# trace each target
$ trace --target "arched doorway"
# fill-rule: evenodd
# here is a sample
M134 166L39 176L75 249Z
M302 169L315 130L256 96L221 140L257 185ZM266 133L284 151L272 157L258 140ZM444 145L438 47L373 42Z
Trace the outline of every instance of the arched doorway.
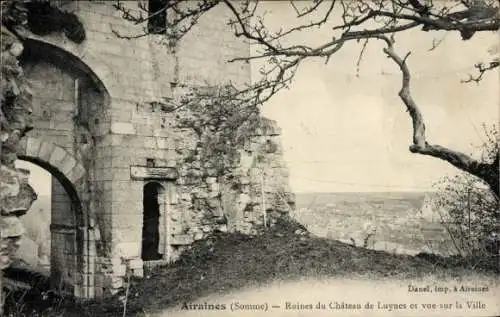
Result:
M28 180L29 185L36 191L37 198L33 203L27 213L20 217L22 223L25 231L20 241L20 245L14 257L14 263L23 264L38 271L43 273L48 276L50 272L50 224L52 201L51 193L52 183L52 176L49 172L35 164L21 160L16 160L16 168L22 169Z
M83 219L81 202L74 186L56 167L36 159L28 157L23 157L15 164L35 174L30 179L30 183L38 192L38 199L27 214L21 219L26 227L27 238L38 240L33 242L37 247L35 251L41 256L38 266L31 260L27 267L36 271L43 270L50 274L51 288L62 293L74 295L77 289L83 287L80 277L83 272L84 244L83 233L80 229ZM42 256L50 257L49 263L43 263ZM46 172L40 174L40 169Z
M50 189L51 196L50 227L50 262L51 286L64 292L82 298L94 298L95 252L95 237L88 225L89 220L87 206L89 197L85 185L85 169L78 159L61 147L55 144L39 138L25 137L19 147L18 159L36 165L49 173L51 178Z
M143 216L142 239L142 243L141 256L143 261L154 261L163 259L164 253L161 247L162 243L161 234L163 228L162 223L164 220L162 216L165 209L165 203L164 194L165 190L163 186L156 182L147 182L143 188Z
M96 259L107 251L106 246L100 243L101 249L96 250L96 238L101 241L111 241L107 231L102 234L109 239L101 238L98 221L102 222L103 216L99 219L96 214L103 215L108 205L108 201L104 201L103 191L113 180L106 179L98 171L108 168L107 160L99 160L95 157L104 157L109 148L99 145L102 135L109 131L110 118L107 114L110 102L110 97L103 83L94 72L82 59L64 47L64 43L49 43L29 37L24 43L24 49L20 62L33 92L33 128L23 139L19 148L19 159L31 162L50 172L53 180L51 187L54 208L51 208L51 267L54 284L61 284L63 280L69 280L73 287L75 296L81 298L92 298L96 296L96 280L102 285L102 279L96 279L97 270ZM62 266L63 270L57 271Z

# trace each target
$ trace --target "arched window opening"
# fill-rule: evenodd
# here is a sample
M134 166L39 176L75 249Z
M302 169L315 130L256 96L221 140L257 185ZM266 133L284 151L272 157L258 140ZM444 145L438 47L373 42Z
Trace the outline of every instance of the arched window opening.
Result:
M149 0L148 3L149 16L148 23L148 32L151 34L166 34L166 19L167 17L165 8L166 8L168 4L168 0Z

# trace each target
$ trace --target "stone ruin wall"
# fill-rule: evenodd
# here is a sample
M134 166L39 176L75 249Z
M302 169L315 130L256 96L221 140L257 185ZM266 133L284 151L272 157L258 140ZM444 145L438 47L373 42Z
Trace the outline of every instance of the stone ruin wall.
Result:
M35 192L27 182L27 174L23 170L15 168L16 152L16 147L22 136L31 125L29 114L31 113L31 92L22 74L22 69L17 62L22 50L22 45L18 38L4 27L2 18L0 55L1 53L1 74L0 99L1 103L0 114L0 269L2 270L10 265L12 261L12 256L17 250L24 230L19 217L26 213L37 196ZM3 288L2 273L0 273L0 290ZM0 304L0 315L3 315L3 308ZM4 3L2 2L1 9L4 13ZM0 292L0 299L3 303L2 292Z
M86 65L92 73L82 76L81 87L98 77L98 90L93 83L81 96L81 105L65 105L63 109L51 109L52 113L75 114L76 121L50 116L36 121L34 130L24 140L24 153L38 155L46 142L55 142L64 150L62 160L67 156L81 163L77 172L74 166L69 179L77 179L75 190L82 200L82 208L86 221L77 225L86 227L85 250L79 257L92 264L79 273L79 280L86 279L87 298L117 292L124 284L127 271L142 277L143 265L140 255L142 212L142 191L146 181L131 179L131 166L144 166L153 159L155 166L174 168L178 175L176 179L158 182L167 189L171 218L172 241L175 245L171 260L193 241L203 238L215 230L240 232L255 234L265 221L270 225L279 216L288 212L293 204L293 197L288 186L288 178L279 140L280 131L275 122L262 118L238 149L230 180L215 173L205 164L207 158L199 158L199 150L204 142L191 129L181 128L174 114L163 111L165 98L172 100L183 94L183 88L217 85L229 81L240 84L250 80L250 65L240 63L226 64L227 58L249 54L249 45L236 41L224 22L227 13L217 10L202 18L197 26L172 50L167 48L161 35L154 35L134 40L118 39L112 32L128 35L143 31L125 20L107 1L64 2L63 9L76 13L85 27L86 40L81 43L70 42L63 34L37 35L27 32L26 39L62 49ZM54 67L38 63L38 79L34 83L43 88L44 66L50 74ZM50 89L37 89L49 101L53 98ZM43 104L35 102L34 114L44 114ZM36 127L37 122L46 126Z

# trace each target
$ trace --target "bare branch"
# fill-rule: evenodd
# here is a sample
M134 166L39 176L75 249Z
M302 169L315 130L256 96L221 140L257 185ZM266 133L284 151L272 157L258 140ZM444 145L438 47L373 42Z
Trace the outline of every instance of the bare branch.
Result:
M479 63L474 66L478 70L479 74L475 76L469 74L469 78L460 82L464 83L468 83L473 82L479 83L482 79L485 73L494 69L500 66L500 60L496 59L485 65L484 63Z
M422 114L418 106L411 96L410 85L411 75L405 59L398 56L393 47L393 43L386 40L389 46L383 50L399 67L402 73L402 87L399 93L400 98L406 106L408 112L412 120L413 128L413 143L410 147L411 152L435 157L446 161L456 167L480 178L487 182L498 197L499 194L499 168L498 164L492 164L480 162L465 154L439 145L432 145L427 142L425 134L425 126Z
M444 35L439 39L434 38L432 44L431 49L430 47L429 51L432 51L439 47L444 40L446 36L449 33L447 33Z
M157 30L158 33L165 33L171 39L178 40L181 38L191 30L193 26L197 24L199 18L219 4L221 0L199 0L192 3L181 0L166 1L166 5L162 8L152 13L148 13L146 17L142 16L142 12L135 12L125 6L123 2L119 0L117 0L114 4L115 9L122 13L122 17L126 20L134 23L135 24L142 24L161 14L166 14L169 19L167 19L165 27ZM135 35L124 35L114 31L112 32L121 38L128 39L135 39L144 37L149 35L147 28L143 28L143 32ZM140 9L147 12L147 8L143 5L139 4ZM180 9L179 5L186 4L186 8ZM190 5L194 6L191 9Z
M356 65L356 76L359 77L360 69L360 65L362 61L364 53L365 53L366 49L369 39L365 39L364 43L359 55Z

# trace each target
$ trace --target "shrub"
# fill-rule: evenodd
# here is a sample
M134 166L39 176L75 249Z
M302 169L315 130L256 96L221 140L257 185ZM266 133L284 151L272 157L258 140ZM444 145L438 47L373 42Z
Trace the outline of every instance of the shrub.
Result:
M442 223L448 232L456 250L460 255L465 256L475 255L498 259L500 243L500 224L499 197L480 179L465 172L454 176L443 178L437 185L437 191L433 199L434 208L439 214ZM492 162L498 158L499 142L497 126L490 129L485 128L487 139L482 146L483 161Z

